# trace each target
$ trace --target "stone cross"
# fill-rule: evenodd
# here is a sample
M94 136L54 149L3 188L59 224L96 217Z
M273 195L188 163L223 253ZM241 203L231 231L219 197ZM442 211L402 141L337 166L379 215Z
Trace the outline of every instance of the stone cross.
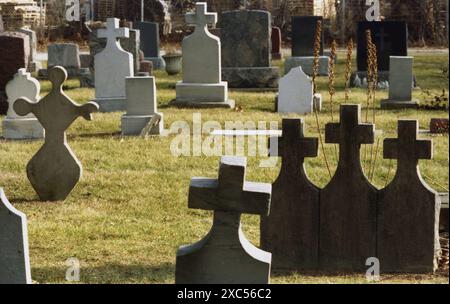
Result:
M195 178L191 180L189 195L189 208L214 211L214 217L213 226L209 234L201 241L195 245L181 247L177 253L176 274L176 283L181 284L189 283L194 284L206 283L211 284L230 284L234 283L243 284L261 284L268 283L270 275L271 254L263 251L252 245L245 237L241 229L240 217L244 213L249 214L268 215L271 196L271 184L254 183L245 181L246 159L237 157L223 157L220 166L218 179Z
M326 125L326 143L339 144L339 163L336 173L328 185L320 193L320 241L319 252L320 268L329 271L367 271L366 258L375 256L376 240L376 213L377 191L369 182L363 172L360 160L360 152L361 144L373 144L374 140L375 126L371 124L361 124L361 110L360 105L342 105L340 112L340 123L333 123Z
M107 47L112 45L114 44L120 47L120 44L117 39L120 38L128 38L129 36L129 29L127 28L120 28L119 26L120 20L116 18L108 18L107 21L107 28L105 29L98 29L98 35L97 33L98 38L106 38L107 40Z
M215 25L217 22L217 13L208 13L207 10L207 3L205 2L197 2L196 5L196 9L195 13L187 13L185 17L186 23L189 25L195 25L196 29L196 30L201 28L206 29L208 25Z
M432 140L417 140L419 126L417 120L399 120L398 125L398 139L385 139L384 144L384 159L397 159L397 172L393 182L380 192L378 207L378 229L377 233L378 255L384 271L395 272L431 273L437 269L440 249L439 242L439 228L440 201L438 193L432 189L425 183L420 175L418 164L419 159L431 159L433 155Z
M91 113L98 111L98 105L92 102L82 105L78 105L65 95L62 89L63 84L67 78L67 73L64 68L57 66L49 70L49 79L52 83L52 88L51 92L37 103L33 102L26 98L20 98L14 104L14 109L18 114L23 116L32 113L34 114L46 131L45 136L45 142L43 146L31 160L27 167L27 172L29 180L38 194L41 200L46 201L55 201L64 200L72 190L80 179L82 170L81 165L70 148L67 143L65 130L80 116L88 120L92 120Z
M3 189L0 188L0 284L32 284L30 267L28 245L27 222L26 216L17 210L10 204L5 195Z
M318 138L308 138L304 136L304 121L300 119L283 119L283 134L278 143L279 154L282 158L282 164L280 173L272 188L271 211L269 217L261 216L261 249L272 253L273 259L272 264L274 269L288 269L293 270L316 269L318 265L319 223L319 189L309 181L304 166L304 158L309 157L317 157L318 149ZM275 141L271 137L271 149Z

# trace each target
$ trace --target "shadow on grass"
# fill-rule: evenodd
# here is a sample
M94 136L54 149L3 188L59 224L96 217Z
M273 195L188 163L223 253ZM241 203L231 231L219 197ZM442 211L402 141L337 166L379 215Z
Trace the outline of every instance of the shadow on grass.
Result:
M69 139L84 138L97 138L101 139L114 137L118 138L122 137L121 132L116 132L110 133L106 132L104 133L99 133L81 134L75 134L67 135L68 140Z
M122 265L114 264L97 267L84 267L81 264L80 275L80 283L87 284L119 284L128 283L132 284L149 283L161 283L174 280L175 274L175 266L172 264L166 263L158 266L136 265ZM65 276L69 267L32 267L32 273L33 281L42 284L62 283L66 282Z

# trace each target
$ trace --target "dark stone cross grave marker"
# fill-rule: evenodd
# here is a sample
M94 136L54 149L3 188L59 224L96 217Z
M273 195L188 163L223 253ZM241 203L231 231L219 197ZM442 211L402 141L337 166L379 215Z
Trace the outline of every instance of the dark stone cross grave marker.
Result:
M271 184L254 183L245 181L246 165L246 159L237 157L223 157L220 164L219 175L218 179L195 178L191 181L189 193L189 208L215 211L212 229L205 238L195 244L188 246L183 246L177 251L176 270L176 284L265 284L269 282L271 263L271 254L257 248L247 240L241 229L241 214L268 215L271 197Z
M27 165L27 176L42 201L55 201L64 200L69 194L78 182L81 176L82 168L80 163L68 145L65 131L80 115L87 120L92 120L91 113L98 111L99 107L96 103L90 102L81 106L72 101L62 90L63 83L67 80L67 73L64 68L57 66L49 70L49 79L52 84L52 91L38 102L33 102L26 98L21 98L14 102L14 109L18 115L24 116L33 113L45 129L45 142L42 147Z
M280 173L273 185L272 192L271 210L270 215L261 217L261 245L262 249L272 253L273 259L272 264L274 269L287 269L291 270L316 269L318 265L319 223L319 189L308 180L304 165L304 158L309 157L317 157L318 149L318 138L305 138L304 133L304 121L300 119L283 119L283 134L279 141L279 154L282 158L282 164ZM271 148L273 148L273 139L271 139Z
M400 120L398 124L398 139L386 139L384 143L384 159L397 159L397 172L393 182L384 189L380 191L378 207L378 230L377 234L378 254L383 271L392 272L410 272L414 273L431 272L437 269L440 248L439 239L439 225L440 203L439 195L424 182L420 174L418 163L419 159L432 159L432 140L417 140L419 126L417 120Z
M340 112L340 123L333 123L326 125L326 143L339 144L339 162L337 170L331 181L322 191L320 197L320 241L319 252L320 268L329 271L358 271L367 270L365 263L367 258L375 256L376 237L376 211L377 191L369 182L363 172L360 157L361 144L374 144L375 126L372 124L361 124L361 110L360 105L342 105Z

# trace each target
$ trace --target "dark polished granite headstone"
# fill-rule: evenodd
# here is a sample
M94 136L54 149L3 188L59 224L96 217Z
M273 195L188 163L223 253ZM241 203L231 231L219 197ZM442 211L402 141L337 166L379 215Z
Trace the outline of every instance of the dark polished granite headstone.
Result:
M317 26L317 21L323 21L323 17L319 16L293 16L292 19L292 57L314 56L314 51L315 37ZM323 55L323 35L322 33L321 46L319 55Z

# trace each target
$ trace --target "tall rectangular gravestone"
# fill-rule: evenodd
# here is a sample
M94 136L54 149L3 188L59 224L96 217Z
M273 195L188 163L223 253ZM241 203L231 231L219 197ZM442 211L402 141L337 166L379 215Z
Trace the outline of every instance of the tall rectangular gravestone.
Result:
M193 33L187 37L183 39L182 47L183 53L183 80L176 84L176 99L171 104L175 106L202 107L213 107L234 108L236 102L228 99L228 83L222 80L220 59L221 51L220 47L221 43L219 38L211 34L208 30L208 24L215 24L217 21L217 13L207 13L207 4L202 2L196 2L196 13L187 13L186 18L187 23L196 25Z
M32 284L30 267L28 243L27 220L25 214L21 213L10 204L5 195L4 191L0 187L0 284Z
M224 80L228 81L230 87L237 88L276 88L278 84L279 72L278 68L271 66L271 16L269 12L258 10L240 10L238 11L231 11L222 13L221 18L222 63L223 68L222 73Z
M41 63L39 61L38 62L36 57L37 53L37 39L36 32L30 29L24 28L22 28L18 30L18 31L25 34L29 36L30 48L30 55L28 68L28 72L34 72L38 71L41 67Z
M133 27L140 31L140 49L144 52L144 56L145 60L152 61L154 69L165 69L165 63L163 59L160 54L160 43L159 28L159 24L155 22L134 22Z
M246 172L246 159L237 157L222 157L220 165L219 179L193 178L190 185L188 203L190 208L214 211L213 225L210 232L200 241L194 245L180 247L177 253L175 280L177 284L265 284L269 283L271 265L271 254L257 248L247 240L241 228L241 214L247 214L268 215L271 197L271 184L252 183L245 180Z
M402 21L374 21L372 22L364 21L358 23L357 34L357 72L353 73L351 80L351 84L360 83L354 79L362 80L367 77L367 58L368 54L367 47L367 38L366 31L370 30L373 42L376 46L377 50L378 74L378 81L389 81L390 60L390 56L408 56L408 32L407 23Z
M300 66L306 74L311 76L313 72L314 56L314 49L318 22L323 22L323 17L319 16L294 16L292 19L292 31L291 35L292 41L292 57L286 59L285 66L285 73L287 74L292 68ZM323 55L323 31L322 29L320 43L319 58L318 75L324 76L328 75L328 67L330 58Z

